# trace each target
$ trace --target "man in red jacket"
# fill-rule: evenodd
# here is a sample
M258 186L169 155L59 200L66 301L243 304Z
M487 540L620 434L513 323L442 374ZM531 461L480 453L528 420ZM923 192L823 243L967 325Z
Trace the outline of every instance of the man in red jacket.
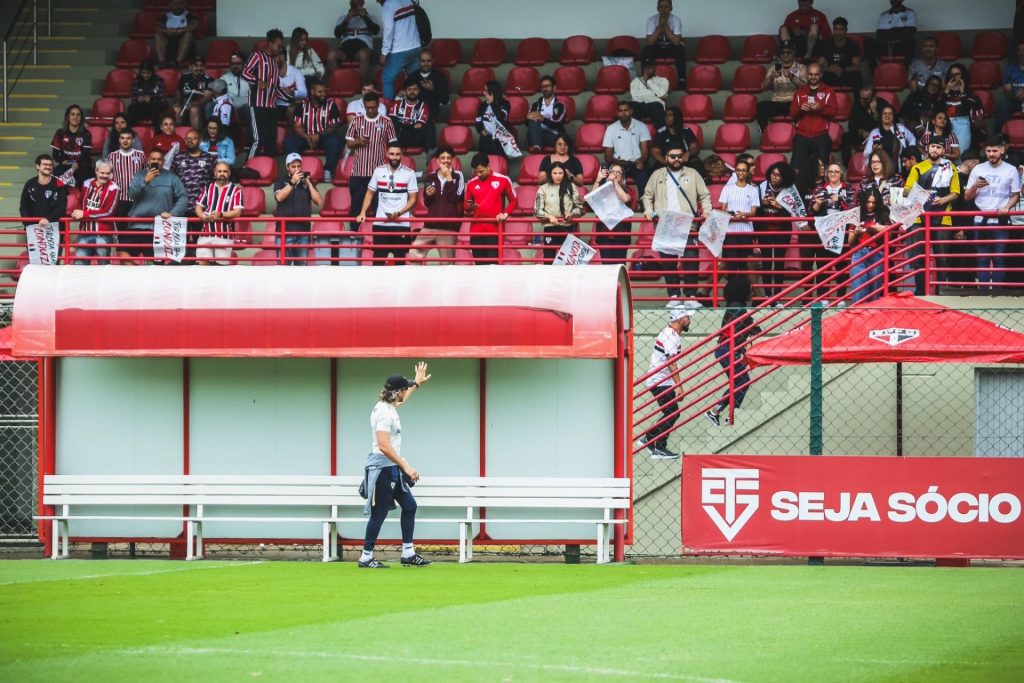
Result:
M835 94L830 87L822 83L822 68L820 64L812 63L807 67L807 84L795 91L790 108L790 116L795 120L795 134L791 164L800 169L809 161L819 159L827 166L832 145L828 131L829 125L837 113L837 104Z
M75 261L75 265L87 265L91 263L106 264L111 251L109 247L103 246L112 243L116 225L108 221L99 221L95 219L107 218L115 215L118 204L119 186L112 180L113 166L109 161L100 159L95 165L95 177L86 180L79 196L78 207L70 213L72 219L81 221L78 235L73 235Z
M473 221L470 226L470 241L473 248L473 257L477 264L496 263L498 255L498 241L499 223L505 221L516 206L516 196L510 180L507 176L492 171L489 166L489 159L486 154L478 153L473 157L471 162L475 178L467 184L465 192L465 203L466 213L476 219L484 218L497 220L497 222L489 220L485 222Z

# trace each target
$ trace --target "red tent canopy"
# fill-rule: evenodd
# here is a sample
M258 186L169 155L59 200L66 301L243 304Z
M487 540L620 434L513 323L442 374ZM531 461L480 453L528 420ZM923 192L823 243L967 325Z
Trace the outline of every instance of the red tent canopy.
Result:
M6 361L19 360L10 355L12 344L12 330L10 326L6 327L0 328L0 361Z
M958 362L987 363L1024 363L1024 335L973 315L919 299L908 293L899 293L868 303L856 305L824 319L822 327L822 359L824 363ZM809 325L804 325L786 334L754 344L747 351L746 358L751 365L809 365L811 338Z

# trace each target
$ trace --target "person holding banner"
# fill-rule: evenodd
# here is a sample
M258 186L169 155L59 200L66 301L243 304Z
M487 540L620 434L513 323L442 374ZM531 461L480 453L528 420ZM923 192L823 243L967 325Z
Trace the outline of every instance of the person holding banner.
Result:
M765 296L769 298L781 290L785 275L785 255L790 243L793 227L792 223L781 219L801 214L791 210L786 206L793 206L799 194L794 188L796 176L792 167L783 160L774 164L767 169L765 180L757 186L760 204L756 215L765 218L778 218L778 221L766 221L754 223L754 231L763 256L762 281ZM788 195L795 195L794 203L785 204L786 198L779 199L779 195L788 191Z
M55 160L48 154L39 154L35 160L36 176L28 180L23 187L20 200L20 217L31 219L23 221L26 227L37 223L44 227L49 223L57 223L66 215L67 195L67 188L63 182L53 174Z
M479 136L478 147L479 152L490 155L507 156L505 147L499 138L502 134L499 130L504 129L509 134L513 134L514 129L509 122L510 110L510 104L505 97L502 85L497 80L491 80L485 84L483 100L479 103L475 126Z
M826 181L816 190L810 209L813 216L826 216L842 212L858 206L858 202L855 190L845 182L843 168L838 163L828 164L826 171ZM806 257L809 257L811 271L823 268L830 262L836 258L837 254L825 249L818 234L812 233L815 246L807 250ZM820 272L815 279L815 284L819 284L829 277L829 272ZM845 285L840 285L835 292L835 296L840 298L845 295Z
M555 255L568 234L575 234L578 226L571 220L583 215L583 202L575 190L566 170L562 164L556 162L550 169L548 182L538 187L535 199L534 214L542 223L545 261L550 261Z
M600 251L601 261L605 263L623 263L626 259L629 245L632 239L632 224L623 220L616 223L610 229L603 221L594 224L595 234L591 243ZM611 184L616 198L622 204L622 208L632 213L631 205L632 199L625 186L625 178L622 167L616 162L607 167L601 167L591 191L595 191L606 184Z
M860 222L857 226L852 226L848 233L849 246L852 251L852 263L850 284L852 303L872 301L882 296L883 251L879 248L882 242L871 241L874 236L890 228L889 210L877 186L861 197Z
M929 198L922 208L926 211L947 214L961 193L959 173L955 165L944 157L946 142L942 137L932 136L929 141L927 159L913 166L908 176L903 194L908 197L913 187L918 186L929 193ZM914 247L906 257L911 260L910 266L915 272L915 295L920 296L926 294L926 268L922 260L925 235L925 229L922 219L918 218L915 222L908 240ZM932 251L942 255L942 267L939 276L939 280L948 281L952 274L948 272L945 255L951 252L946 243L953 240L957 234L952 229L952 218L945 214L938 222L933 218L929 228L934 246Z
M886 206L889 207L893 205L894 199L898 201L902 197L904 184L904 179L896 170L892 158L881 148L872 151L867 163L867 171L860 184L858 191L862 204L864 196L872 190L877 189L881 195Z
M174 173L164 170L164 154L158 149L153 149L148 156L148 166L134 175L129 188L129 196L133 203L128 216L146 219L138 223L122 224L118 236L118 256L125 258L122 265L132 265L131 258L150 253L153 247L153 218L157 216L168 219L174 216L184 216L187 208L187 192L181 181Z

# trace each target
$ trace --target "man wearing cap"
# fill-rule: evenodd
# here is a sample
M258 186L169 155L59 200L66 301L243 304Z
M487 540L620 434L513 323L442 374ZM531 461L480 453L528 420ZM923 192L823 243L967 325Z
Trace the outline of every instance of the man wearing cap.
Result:
M286 158L286 174L274 182L274 197L277 204L274 214L279 217L298 217L307 218L312 215L312 205L320 206L323 200L309 174L302 171L302 156L297 153L289 153ZM287 249L285 253L290 265L306 265L310 250L301 247L309 244L310 236L310 222L290 220L283 222L283 231L286 235L285 242L292 247Z
M774 116L787 116L794 92L807 83L807 68L796 60L795 48L792 42L785 41L780 45L779 54L772 67L768 69L762 84L762 91L771 88L771 100L759 102L757 108L757 120L762 132Z
M389 376L371 413L372 448L368 455L364 471L364 480L359 492L366 498L364 514L370 517L366 527L363 550L358 562L359 568L384 569L388 566L374 558L373 552L382 524L396 503L402 508L400 524L402 540L401 566L427 567L432 562L416 553L413 539L417 505L411 490L421 476L401 455L402 440L401 422L396 409L405 403L417 389L431 378L424 361L415 365L415 379L411 381L399 374Z
M655 340L651 355L649 373L654 373L646 380L646 386L661 407L662 417L658 424L650 429L642 439L641 445L645 445L651 453L651 459L678 459L680 454L668 450L668 436L678 418L677 410L682 393L677 394L676 385L681 381L676 374L677 366L675 358L681 351L681 334L689 329L691 310L682 304L675 303L668 306L669 323L659 334Z

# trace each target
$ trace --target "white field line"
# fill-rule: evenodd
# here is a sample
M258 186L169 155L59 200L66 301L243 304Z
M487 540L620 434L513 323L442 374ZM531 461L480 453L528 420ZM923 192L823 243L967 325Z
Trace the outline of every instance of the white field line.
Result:
M694 683L738 683L730 679L701 677L682 674L672 674L597 667L536 663L519 661L469 660L341 653L337 652L252 650L228 648L145 647L116 650L113 654L136 655L164 654L185 656L204 655L232 655L248 657L263 656L286 658L312 657L345 661L379 662L390 664L410 664L485 668L501 668L506 670L520 668L562 673L576 673L596 676L683 681Z
M28 584L34 583L81 580L102 578L121 577L125 578L189 571L207 570L259 565L266 562L262 560L249 562L240 562L222 565L198 564L192 564L182 567L149 571L124 573L105 573L75 576L53 577L14 581L0 582L0 586Z
M897 659L865 658L841 658L833 661L839 661L851 663L868 664L873 664L885 666L987 666L991 663L963 660L941 660L937 659L933 660Z

